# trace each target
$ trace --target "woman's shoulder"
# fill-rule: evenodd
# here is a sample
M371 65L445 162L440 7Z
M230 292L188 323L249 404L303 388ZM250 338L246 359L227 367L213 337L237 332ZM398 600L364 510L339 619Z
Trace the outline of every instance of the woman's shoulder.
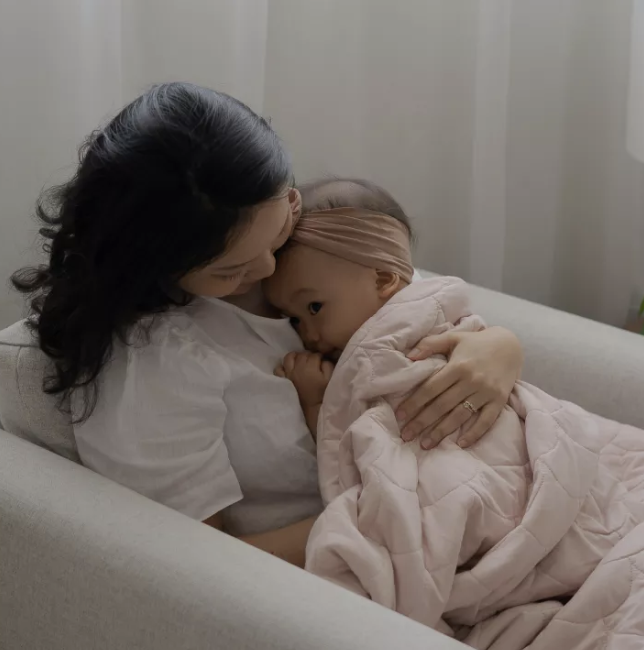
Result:
M142 379L147 376L157 384L169 381L174 383L178 382L199 383L205 381L212 385L228 382L230 373L228 360L219 348L212 343L191 317L189 310L176 309L155 316L139 323L130 333L128 339L124 342L119 341L115 346L114 357L110 367L119 367L131 374L136 374Z

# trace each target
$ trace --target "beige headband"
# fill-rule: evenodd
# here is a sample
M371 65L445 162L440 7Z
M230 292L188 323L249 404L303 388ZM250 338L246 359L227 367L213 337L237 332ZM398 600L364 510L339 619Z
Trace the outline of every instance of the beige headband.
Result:
M396 273L405 282L410 283L413 275L409 237L409 232L406 226L396 219L383 213L355 208L347 207L302 214L295 226L291 239L296 242L370 268Z

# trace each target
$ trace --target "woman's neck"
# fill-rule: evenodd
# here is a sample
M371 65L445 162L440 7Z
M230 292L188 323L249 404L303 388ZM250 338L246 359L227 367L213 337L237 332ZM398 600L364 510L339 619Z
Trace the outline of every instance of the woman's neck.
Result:
M228 296L222 299L250 313L263 317L276 319L281 317L280 313L271 306L266 299L261 287L261 283L258 282L246 293L239 295Z

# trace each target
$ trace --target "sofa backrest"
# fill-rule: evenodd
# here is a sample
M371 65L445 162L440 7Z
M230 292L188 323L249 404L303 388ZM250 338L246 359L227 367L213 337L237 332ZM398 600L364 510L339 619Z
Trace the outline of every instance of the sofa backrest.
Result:
M79 462L73 431L70 414L58 408L58 398L43 392L43 379L51 370L50 361L40 349L34 336L23 320L0 332L0 421L3 429L71 460Z

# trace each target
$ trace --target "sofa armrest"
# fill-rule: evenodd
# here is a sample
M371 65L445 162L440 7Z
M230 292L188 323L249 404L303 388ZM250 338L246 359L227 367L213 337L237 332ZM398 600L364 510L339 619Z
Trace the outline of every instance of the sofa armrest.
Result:
M425 627L330 584L113 483L69 461L7 433L0 431L0 648L42 648L64 650L71 648L161 650L191 649L261 650L387 650L400 647L409 650L455 650L464 646Z
M644 337L567 313L479 287L471 287L473 310L482 315L488 324L503 325L515 333L522 342L525 355L523 379L562 399L574 402L594 413L625 423L644 428Z

